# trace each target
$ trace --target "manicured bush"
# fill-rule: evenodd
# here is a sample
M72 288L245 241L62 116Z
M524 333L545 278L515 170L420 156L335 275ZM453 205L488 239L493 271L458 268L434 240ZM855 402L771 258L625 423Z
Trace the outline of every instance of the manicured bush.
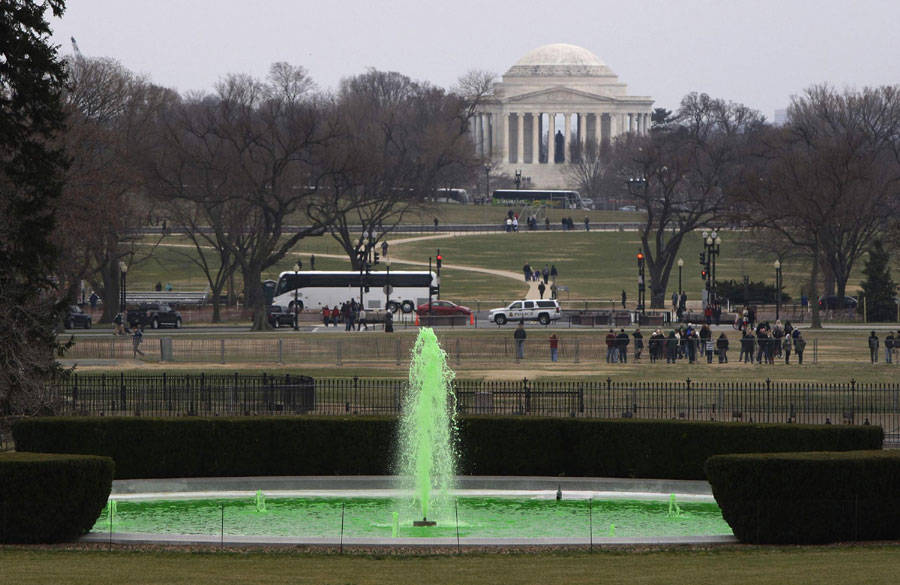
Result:
M111 488L114 471L114 461L106 457L29 453L0 453L0 543L53 543L73 540L91 529L106 504Z
M16 421L13 431L18 451L83 453L109 456L116 461L118 478L304 475L390 475L396 447L396 419L392 417L279 417L201 418L33 418ZM603 476L678 479L705 479L703 464L709 456L722 453L868 449L881 448L882 434L880 427L775 425L670 421L614 420L512 417L467 417L459 422L461 473L479 475Z
M709 458L706 468L713 492L725 518L738 538L747 543L805 544L855 540L900 539L900 451L872 451L722 455Z

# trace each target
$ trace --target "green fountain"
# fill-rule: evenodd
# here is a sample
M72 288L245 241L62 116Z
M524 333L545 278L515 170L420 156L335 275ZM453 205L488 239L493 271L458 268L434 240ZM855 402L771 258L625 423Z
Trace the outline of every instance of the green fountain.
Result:
M421 328L414 346L409 373L408 390L403 402L403 412L399 429L398 470L402 488L412 492L422 519L414 522L414 526L433 526L437 523L428 516L435 517L448 510L456 471L457 450L456 445L457 432L451 383L455 375L447 364L446 356L432 328Z

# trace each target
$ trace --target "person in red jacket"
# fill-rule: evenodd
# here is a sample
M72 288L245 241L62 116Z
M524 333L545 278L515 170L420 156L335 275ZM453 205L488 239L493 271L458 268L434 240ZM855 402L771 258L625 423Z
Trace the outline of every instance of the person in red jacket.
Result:
M324 326L327 327L331 318L331 311L330 309L327 305L323 307L322 314L323 318Z

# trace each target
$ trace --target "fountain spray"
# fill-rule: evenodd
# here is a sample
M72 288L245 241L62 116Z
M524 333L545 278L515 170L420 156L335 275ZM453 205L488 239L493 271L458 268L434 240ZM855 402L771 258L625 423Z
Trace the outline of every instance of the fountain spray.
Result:
M456 471L456 440L455 399L451 391L451 384L455 374L447 367L446 354L439 344L432 328L422 328L419 332L413 351L410 365L408 390L403 402L403 411L399 432L399 470L402 478L412 489L422 520L413 524L419 526L435 525L427 517L448 505Z

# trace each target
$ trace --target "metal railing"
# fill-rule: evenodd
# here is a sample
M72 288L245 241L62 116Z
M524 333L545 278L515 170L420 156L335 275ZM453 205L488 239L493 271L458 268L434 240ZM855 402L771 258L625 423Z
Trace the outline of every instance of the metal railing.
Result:
M812 424L870 424L883 426L888 443L900 443L900 383L884 384L780 382L772 381L709 383L688 380L677 382L634 382L606 380L582 381L536 381L525 379L518 381L455 380L452 385L457 412L464 414L729 421ZM346 378L310 378L296 375L244 374L72 374L62 377L49 393L60 414L120 416L239 415L268 415L287 414L350 415L400 414L407 385L406 379Z

